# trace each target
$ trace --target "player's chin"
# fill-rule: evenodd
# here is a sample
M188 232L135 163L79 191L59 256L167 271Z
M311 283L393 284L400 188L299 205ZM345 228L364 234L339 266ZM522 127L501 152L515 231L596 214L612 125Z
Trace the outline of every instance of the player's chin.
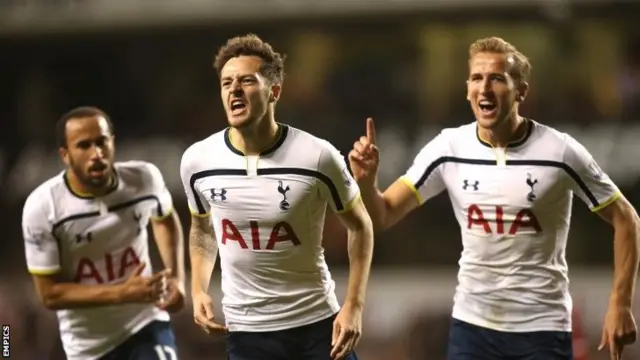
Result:
M92 187L96 189L99 189L104 187L108 185L109 181L109 176L105 174L104 175L100 175L88 174L85 178L85 182Z
M229 126L233 127L234 128L241 129L249 126L252 122L250 117L248 113L247 114L235 115L229 114L228 116L228 120Z
M492 129L496 127L499 123L499 117L495 114L486 114L479 112L481 113L476 113L476 119L479 126L486 129Z

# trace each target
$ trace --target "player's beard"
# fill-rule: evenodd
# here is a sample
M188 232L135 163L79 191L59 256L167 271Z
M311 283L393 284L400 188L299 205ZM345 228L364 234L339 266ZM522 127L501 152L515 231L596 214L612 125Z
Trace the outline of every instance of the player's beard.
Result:
M109 186L110 186L113 176L113 170L109 167L105 168L104 176L97 177L91 176L88 172L89 168L85 171L82 166L78 164L71 157L69 160L70 169L78 180L86 187L95 190L102 190Z

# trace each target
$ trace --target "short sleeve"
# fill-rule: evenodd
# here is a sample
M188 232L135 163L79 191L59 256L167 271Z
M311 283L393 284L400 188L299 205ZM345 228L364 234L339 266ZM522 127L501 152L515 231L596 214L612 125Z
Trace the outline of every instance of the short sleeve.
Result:
M152 216L152 218L156 220L164 218L172 213L173 209L173 203L171 194L166 185L161 171L154 165L149 163L148 165L151 177L152 194L156 197L158 204L154 210Z
M321 194L326 200L333 211L339 213L350 211L359 194L359 188L348 169L344 158L338 150L327 142L326 147L321 151L318 167L320 179L322 183L321 190Z
M448 150L448 143L443 133L440 133L422 148L405 174L400 178L415 194L420 205L421 204L445 190L445 184L442 175L442 169L440 165L443 163Z
M182 157L180 169L181 179L187 200L189 209L192 215L201 216L208 216L210 211L210 205L206 199L200 194L196 187L194 175L195 175L194 166L194 156L197 142L186 150Z
M44 207L43 199L33 195L31 195L27 200L23 209L22 226L23 235L27 267L30 273L34 275L50 275L59 272L61 268L59 253L59 245L52 232L52 224L46 214Z
M584 146L567 134L567 142L564 155L564 162L567 167L567 173L569 177L569 186L574 193L578 195L589 207L593 212L598 211L610 204L620 197L621 194L618 188L610 178L599 166L596 161Z

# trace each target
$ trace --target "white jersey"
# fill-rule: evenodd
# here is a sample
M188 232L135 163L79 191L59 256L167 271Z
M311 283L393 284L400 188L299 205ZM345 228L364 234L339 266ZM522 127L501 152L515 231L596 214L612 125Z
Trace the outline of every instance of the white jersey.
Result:
M274 331L302 326L330 317L340 309L334 291L335 285L325 261L322 238L327 203L334 212L346 212L359 193L357 185L352 178L340 153L329 143L300 130L284 125L279 125L278 141L258 156L245 156L231 145L228 128L190 146L183 155L181 173L191 212L199 216L211 216L219 248L223 295L222 306L228 328L232 331Z
M547 331L571 331L572 302L568 287L569 282L565 252L570 220L573 193L577 194L594 212L611 203L621 195L618 188L598 166L586 149L570 136L528 119L527 132L521 140L511 144L505 149L495 149L479 138L475 123L443 131L420 151L413 164L402 179L415 191L421 203L446 189L461 229L463 249L459 263L458 285L454 297L453 317L475 325L496 330L514 332Z
M141 262L147 263L142 275L149 276L152 272L148 249L147 226L151 217L160 218L172 212L172 198L157 167L149 163L136 161L114 163L118 181L115 190L102 197L94 198L73 192L66 180L64 172L46 181L32 192L26 201L23 213L23 228L27 265L30 273L37 275L58 274L66 281L90 285L95 284L112 284L123 282ZM57 314L63 347L69 360L85 360L96 359L110 351L153 320L169 321L169 315L152 304L123 304L118 305L76 309L58 310Z

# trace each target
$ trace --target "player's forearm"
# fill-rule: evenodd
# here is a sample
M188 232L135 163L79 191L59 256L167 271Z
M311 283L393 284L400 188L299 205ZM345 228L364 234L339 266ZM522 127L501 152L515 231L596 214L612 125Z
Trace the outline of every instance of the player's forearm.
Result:
M614 239L614 279L611 297L611 301L617 305L630 308L633 301L640 258L639 224L636 219L617 226L616 225Z
M350 264L348 286L345 304L353 305L360 307L364 306L368 281L369 277L374 245L373 232L372 227L367 218L367 223L357 230L349 230L348 239L348 249Z
M218 247L215 239L212 233L206 233L192 227L189 240L189 248L191 267L191 280L193 293L204 292L208 290L212 272L214 268L218 251Z
M371 219L374 230L384 230L388 227L387 222L388 210L386 202L382 192L378 188L376 184L359 183L360 191L362 200L366 207Z
M57 283L50 288L46 294L40 294L43 304L49 309L55 310L84 308L100 306L113 305L124 303L123 289L121 284L95 285L78 284L74 283Z
M181 290L184 294L184 288L186 280L184 258L184 241L183 230L178 216L175 213L153 226L156 243L161 257L166 268L172 270L172 275L177 278L181 287Z

